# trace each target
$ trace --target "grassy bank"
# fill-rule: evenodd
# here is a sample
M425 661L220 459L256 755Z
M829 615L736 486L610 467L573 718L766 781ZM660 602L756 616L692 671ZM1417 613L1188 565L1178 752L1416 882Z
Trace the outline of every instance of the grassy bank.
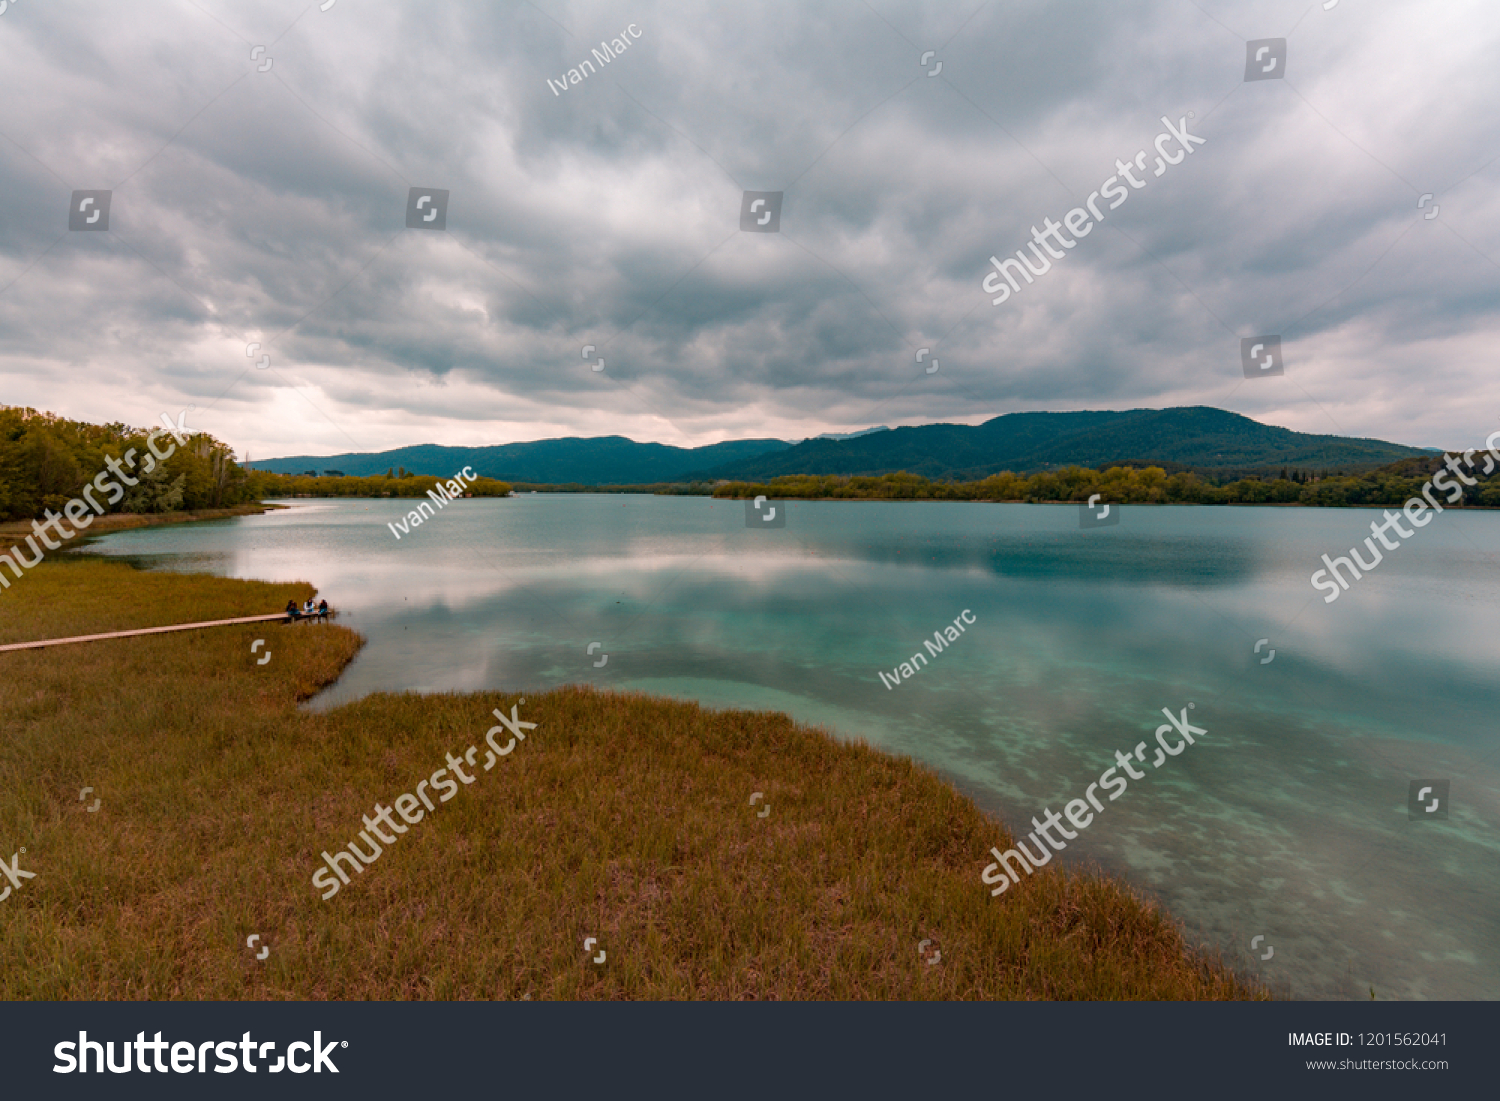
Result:
M338 676L361 642L340 626L267 624L0 655L0 847L34 875L0 905L0 996L7 999L520 998L1239 998L1265 996L1189 949L1171 921L1117 882L1045 870L993 900L978 879L991 845L1009 846L1008 835L944 782L910 762L836 740L775 713L715 712L690 704L574 688L534 694L380 695L319 715L295 704ZM88 560L43 564L0 596L0 642L250 614L314 595L312 586L138 572L117 563ZM386 806L474 745L474 776L326 902L311 882L322 852L346 846L378 803ZM538 727L484 772L491 708L512 708ZM608 955L603 967L587 961L582 942L592 935ZM920 940L934 940L942 961L930 966L917 954ZM253 933L271 950L263 962L245 944ZM748 800L758 790L771 810L763 819Z

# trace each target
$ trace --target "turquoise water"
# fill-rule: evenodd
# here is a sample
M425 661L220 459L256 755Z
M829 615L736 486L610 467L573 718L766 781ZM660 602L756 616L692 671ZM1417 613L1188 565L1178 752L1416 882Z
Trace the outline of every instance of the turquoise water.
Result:
M397 541L386 525L412 507L393 501L294 501L288 511L224 522L128 531L100 539L90 549L152 567L312 583L369 642L339 682L310 706L329 707L380 690L538 689L577 681L695 699L710 705L775 709L932 765L1014 829L1083 795L1121 751L1154 739L1167 707L1208 732L1112 801L1057 859L1093 861L1159 898L1203 945L1300 998L1480 998L1500 997L1500 745L1495 720L1500 610L1500 512L1444 513L1329 606L1308 581L1322 554L1347 554L1378 511L1124 506L1119 525L1081 531L1077 506L870 502L786 502L786 528L746 528L745 502L645 496L528 495L513 499L459 501ZM1408 819L1410 782L1450 780L1449 819ZM934 657L921 644L967 610L973 623ZM919 651L929 663L889 688L881 680Z

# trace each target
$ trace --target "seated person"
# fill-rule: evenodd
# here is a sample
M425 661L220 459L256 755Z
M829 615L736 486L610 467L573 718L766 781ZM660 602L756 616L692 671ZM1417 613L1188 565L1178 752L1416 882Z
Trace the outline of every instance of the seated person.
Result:
M289 600L285 610L286 615L292 620L296 620L300 615L299 610L294 600Z
M307 616L312 616L316 614L315 603L310 599L305 602L303 609L303 614Z
M329 611L329 607L325 598L319 602L317 609L317 614L322 618L327 618Z

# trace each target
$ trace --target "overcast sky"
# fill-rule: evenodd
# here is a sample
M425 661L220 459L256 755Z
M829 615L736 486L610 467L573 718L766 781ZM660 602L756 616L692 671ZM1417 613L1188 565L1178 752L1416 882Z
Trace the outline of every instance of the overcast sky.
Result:
M794 438L879 424L974 423L1011 411L1212 405L1296 429L1450 447L1475 446L1500 425L1497 319L1500 302L1500 7L1492 1L1321 0L1054 0L792 3L392 3L374 0L133 0L129 3L0 0L0 401L96 422L154 423L164 410L256 457L610 434L687 446L756 435ZM1143 150L1145 184L1031 283L997 307L983 288L991 255L1013 255L1049 217L1058 221ZM1282 336L1284 375L1244 378L1241 337ZM779 233L740 230L743 191L783 191ZM445 230L406 228L410 188L448 190ZM110 190L107 232L68 229L73 191ZM1187 114L1195 152L1153 177L1155 137ZM1268 78L1246 81L1248 40L1286 38L1286 57ZM589 52L619 37L628 47L606 66Z

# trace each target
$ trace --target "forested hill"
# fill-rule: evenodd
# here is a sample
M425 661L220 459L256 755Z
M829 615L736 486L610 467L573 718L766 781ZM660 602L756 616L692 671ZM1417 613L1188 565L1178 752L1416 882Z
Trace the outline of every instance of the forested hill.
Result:
M940 424L875 431L843 439L812 439L793 445L774 439L731 440L694 449L635 442L620 436L542 440L483 447L451 447L427 444L378 453L296 456L255 462L257 469L297 474L332 469L351 475L374 475L401 468L417 474L445 477L466 465L487 476L512 482L609 486L716 480L761 481L783 475L862 475L904 471L935 479L975 480L1003 471L1030 473L1074 465L1097 468L1113 464L1158 465L1170 472L1187 469L1212 476L1272 472L1288 466L1322 472L1364 472L1403 458L1429 454L1420 449L1375 440L1300 433L1206 406L1155 410L1014 413L976 425Z
M733 462L789 447L784 441L769 439L734 440L692 449L654 443L639 443L620 436L552 439L481 447L452 447L432 444L416 445L378 453L349 453L323 457L301 456L254 461L254 469L296 474L333 469L352 476L379 475L393 468L403 468L416 474L446 477L468 465L484 476L522 483L580 483L588 485L631 485L680 481L689 470Z
M1234 413L1205 406L1154 410L1063 412L1026 412L1003 415L976 426L945 424L901 428L842 441L810 440L787 449L726 464L696 474L713 479L760 481L784 475L873 475L903 471L933 479L974 480L1005 471L1025 474L1070 466L1101 468L1114 464L1151 465L1210 474L1233 474L1293 467L1333 472L1364 472L1403 458L1430 455L1422 449L1375 440L1301 433L1261 423Z

